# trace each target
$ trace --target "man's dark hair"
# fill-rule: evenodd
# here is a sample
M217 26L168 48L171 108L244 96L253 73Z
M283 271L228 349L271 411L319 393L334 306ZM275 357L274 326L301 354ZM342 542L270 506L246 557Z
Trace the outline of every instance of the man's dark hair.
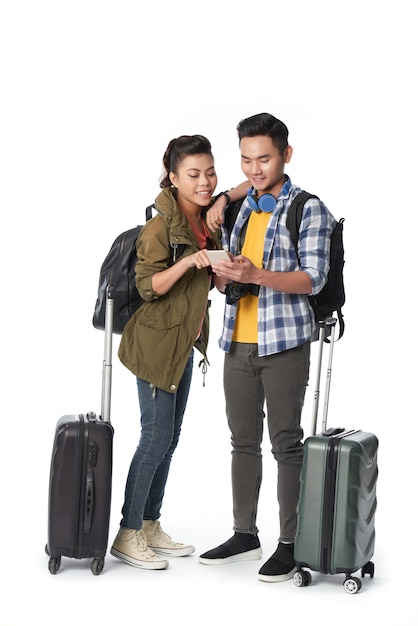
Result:
M283 122L272 115L267 113L260 113L242 120L238 124L237 128L239 140L245 137L253 137L262 135L271 137L273 143L278 149L282 157L288 145L288 128Z

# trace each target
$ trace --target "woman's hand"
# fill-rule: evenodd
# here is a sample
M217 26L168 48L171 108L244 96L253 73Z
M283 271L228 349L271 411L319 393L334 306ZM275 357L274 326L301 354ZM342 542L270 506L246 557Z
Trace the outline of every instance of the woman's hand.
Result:
M226 195L224 194L219 196L212 206L208 211L206 215L206 222L210 230L214 232L220 228L220 225L224 223L224 214L228 201ZM228 190L227 194L229 197L231 203L245 198L250 184L247 179L236 187Z
M173 286L190 268L195 267L198 269L202 269L211 265L205 250L199 250L199 251L189 256L182 257L179 261L163 271L157 272L152 276L152 287L156 294L163 295L169 291Z
M211 264L205 249L204 249L184 258L184 261L188 263L188 267L196 267L197 269L201 269L210 266Z
M214 203L211 208L207 211L206 216L206 222L209 229L213 232L219 229L221 224L224 222L224 218L223 214L227 205L227 201L225 196L221 195Z

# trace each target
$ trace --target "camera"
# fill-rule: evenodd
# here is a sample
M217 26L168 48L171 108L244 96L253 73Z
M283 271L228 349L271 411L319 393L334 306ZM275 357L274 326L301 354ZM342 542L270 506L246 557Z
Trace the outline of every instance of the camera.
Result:
M232 282L227 285L225 289L226 299L227 304L234 304L240 300L243 297L247 295L254 295L258 296L259 290L259 285L254 284L250 283L246 283Z

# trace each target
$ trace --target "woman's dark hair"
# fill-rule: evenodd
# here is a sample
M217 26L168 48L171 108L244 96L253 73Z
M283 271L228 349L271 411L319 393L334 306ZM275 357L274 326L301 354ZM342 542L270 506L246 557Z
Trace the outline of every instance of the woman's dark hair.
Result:
M277 147L282 157L288 145L288 136L289 132L287 127L283 122L272 115L267 113L260 113L242 120L238 124L237 128L239 140L245 137L268 136L272 139L273 144Z
M209 140L205 137L201 135L183 135L170 141L163 156L163 161L164 171L161 178L160 185L161 188L170 187L172 184L169 177L170 172L177 173L180 164L186 156L200 154L208 154L213 157Z

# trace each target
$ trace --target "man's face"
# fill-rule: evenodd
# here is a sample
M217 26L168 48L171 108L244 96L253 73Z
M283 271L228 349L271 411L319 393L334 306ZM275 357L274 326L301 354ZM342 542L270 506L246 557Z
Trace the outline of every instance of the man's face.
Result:
M241 167L244 174L249 180L259 196L265 193L270 193L277 197L284 182L284 172L285 164L289 162L292 154L292 149L289 145L286 149L283 158L278 148L274 145L271 138L267 136L243 137L240 142L241 156Z

